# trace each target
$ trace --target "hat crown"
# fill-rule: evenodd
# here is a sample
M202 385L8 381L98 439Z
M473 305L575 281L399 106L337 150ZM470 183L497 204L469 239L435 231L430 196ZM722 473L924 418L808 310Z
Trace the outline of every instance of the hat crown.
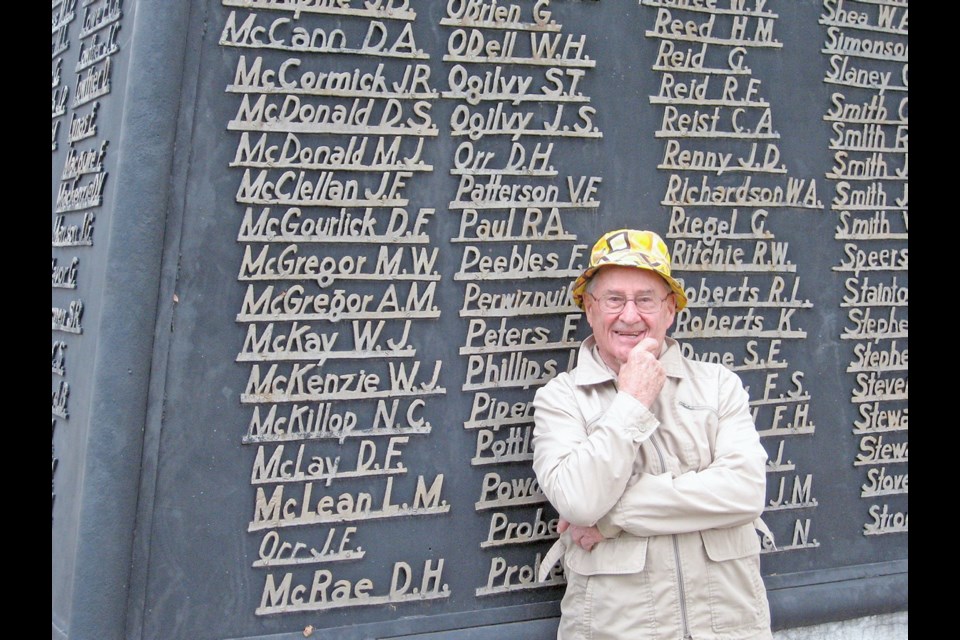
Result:
M606 233L595 244L591 254L590 267L595 267L610 263L623 264L627 266L642 266L670 275L670 256L666 245L656 232L625 229L621 229Z

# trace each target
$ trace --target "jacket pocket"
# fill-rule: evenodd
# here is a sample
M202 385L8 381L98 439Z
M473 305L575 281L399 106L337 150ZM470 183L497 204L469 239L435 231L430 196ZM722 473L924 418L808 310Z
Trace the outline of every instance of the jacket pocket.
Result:
M706 580L712 629L718 633L735 633L740 635L757 634L769 626L769 611L760 571L760 542L752 523L730 528L707 530L701 532L705 552L708 558L706 566Z
M648 538L626 535L622 535L616 538L607 539L598 544L589 552L571 543L566 551L564 562L567 568L581 575L622 574L636 573L642 571L645 567Z
M717 562L759 554L760 550L760 543L752 522L735 527L704 530L700 532L707 556L712 560Z

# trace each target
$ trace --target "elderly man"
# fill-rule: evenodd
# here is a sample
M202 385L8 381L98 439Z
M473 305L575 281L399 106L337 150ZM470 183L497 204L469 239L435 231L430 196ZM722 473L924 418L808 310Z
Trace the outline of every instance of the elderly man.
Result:
M576 368L555 378L538 390L534 402L534 471L545 494L560 516L561 536L541 565L541 580L561 555L567 583L561 606L558 640L722 639L727 640L771 638L769 607L760 569L758 531L771 535L759 517L764 507L766 454L752 420L747 394L738 376L721 365L685 359L677 342L666 335L676 315L688 303L682 287L671 275L669 252L661 238L651 231L623 229L604 234L593 248L588 267L573 285L573 300L585 313L593 334L581 344Z

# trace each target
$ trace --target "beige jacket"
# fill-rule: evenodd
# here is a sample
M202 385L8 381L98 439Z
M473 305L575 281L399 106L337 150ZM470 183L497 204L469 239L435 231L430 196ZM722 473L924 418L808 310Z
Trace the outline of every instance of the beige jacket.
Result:
M534 469L544 493L563 518L576 525L597 525L606 538L588 552L571 542L565 532L541 565L541 580L561 554L567 581L558 636L560 640L721 638L735 640L771 637L768 603L760 572L758 528L772 545L769 531L759 518L765 504L767 456L752 420L747 394L738 376L723 366L683 358L678 343L667 337L661 359L668 376L662 391L650 410L630 395L617 392L615 376L598 357L592 336L581 345L577 368L550 381L534 396Z

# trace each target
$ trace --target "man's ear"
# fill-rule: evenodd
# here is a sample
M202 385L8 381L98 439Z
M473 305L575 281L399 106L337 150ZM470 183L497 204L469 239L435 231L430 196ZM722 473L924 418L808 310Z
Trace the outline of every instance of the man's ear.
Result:
M596 315L592 312L597 302L591 295L583 295L584 310L583 308L584 319L589 327L593 330L592 319L593 315Z
M671 316L667 326L669 327L673 325L677 312L677 307L676 294L668 296L669 303L665 302L665 304L669 304L669 312Z

